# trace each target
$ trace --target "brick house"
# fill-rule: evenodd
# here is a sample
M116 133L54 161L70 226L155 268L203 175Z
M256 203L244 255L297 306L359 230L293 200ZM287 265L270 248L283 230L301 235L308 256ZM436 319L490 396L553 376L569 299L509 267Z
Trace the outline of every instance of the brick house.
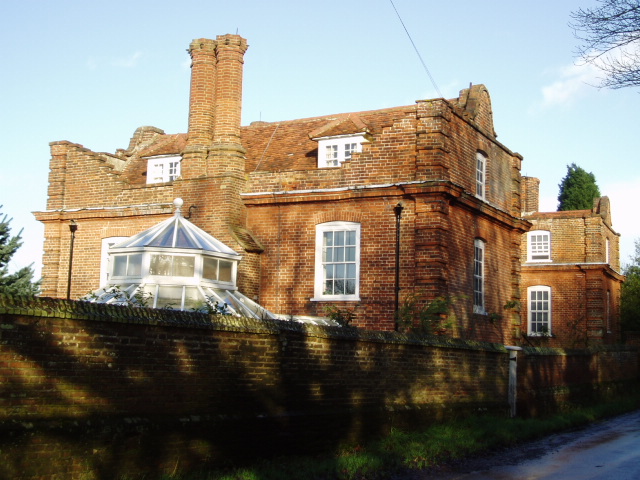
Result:
M528 231L548 213L523 216L529 183L520 175L522 157L496 140L489 91L482 85L472 85L454 99L418 100L414 105L277 122L257 122L241 127L243 58L248 43L236 34L192 41L189 51L192 59L189 129L187 134L167 134L154 127L139 127L125 149L112 154L94 152L69 141L52 142L47 210L34 213L45 226L43 295L61 297L66 292L70 245L69 222L73 219L78 224L74 245L72 298L77 298L99 287L109 273L105 257L108 246L172 216L172 201L177 197L184 199L184 211L192 222L242 255L237 281L239 290L271 311L284 316L324 316L329 305L353 311L355 325L376 330L396 330L395 307L413 296L425 301L442 297L453 301L447 322L450 333L459 337L513 344L526 324L527 310L521 320L518 305L525 306L527 287L551 283L522 274L536 268L522 259ZM619 280L611 268L602 267L611 280L611 302L617 304ZM618 236L607 229L612 255L617 255Z
M615 343L620 341L619 304L621 283L625 278L620 274L619 247L619 235L612 228L609 197L596 198L592 210L548 212L538 212L538 180L534 178L524 178L523 184L527 193L523 215L533 225L524 237L521 249L522 268L521 287L526 300L522 302L523 332L528 338L528 342L538 345L574 347L585 347L595 343Z

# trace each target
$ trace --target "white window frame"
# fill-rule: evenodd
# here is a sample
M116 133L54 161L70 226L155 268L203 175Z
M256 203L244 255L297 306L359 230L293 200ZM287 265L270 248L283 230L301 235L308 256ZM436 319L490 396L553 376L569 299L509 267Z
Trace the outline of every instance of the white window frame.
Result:
M315 267L314 292L314 297L311 301L359 301L360 267L360 258L361 226L359 223L351 222L337 221L320 224L316 226ZM335 262L325 262L323 254L325 250L324 242L325 234L329 232L355 232L355 257L353 262L349 262L345 261L344 264L355 264L355 290L353 294L325 294L325 265L329 263L335 264Z
M486 197L486 176L487 156L481 152L476 152L475 167L475 195L479 198L484 200Z
M111 275L110 280L124 280L131 281L135 279L141 279L143 274L143 266L144 256L142 252L138 251L131 252L114 254L110 257L113 261L110 266L111 270ZM125 272L123 275L116 275L115 268L116 264L115 260L118 258L124 258L125 260L124 266ZM138 274L133 274L130 270L130 265L137 265ZM139 262L130 262L134 258L139 259Z
M473 311L477 314L486 314L485 305L485 280L486 244L482 239L476 238L474 241L473 276Z
M123 236L116 236L112 237L102 238L101 247L100 280L100 286L106 285L111 275L111 258L109 254L109 250L112 246L122 242L128 238Z
M527 262L551 262L551 232L547 230L535 230L527 233Z
M343 162L351 159L352 153L362 152L362 143L366 141L364 135L343 135L339 136L326 137L318 140L318 168L332 168L339 167Z
M529 336L551 336L552 332L552 291L551 287L543 285L528 286L527 293L527 309L528 323L527 327ZM541 323L543 327L546 326L546 331L541 331L537 328L534 332L534 323ZM536 318L537 315L546 316L546 319L542 319ZM534 292L537 298L531 299Z
M166 155L149 158L147 161L147 184L164 183L173 181L180 177L181 173L181 156L171 155Z

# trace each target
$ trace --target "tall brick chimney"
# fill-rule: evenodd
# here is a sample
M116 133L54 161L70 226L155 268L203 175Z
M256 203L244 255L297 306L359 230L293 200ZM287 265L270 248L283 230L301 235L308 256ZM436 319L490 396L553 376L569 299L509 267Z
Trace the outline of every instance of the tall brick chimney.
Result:
M240 141L243 66L245 53L248 47L246 40L239 35L228 35L217 36L216 40L206 39L194 39L188 48L192 59L188 140L183 157L181 174L184 179L225 174L244 175L244 150Z
M522 203L522 214L525 215L539 211L539 189L540 179L533 177L529 177L523 176L522 179L521 189Z

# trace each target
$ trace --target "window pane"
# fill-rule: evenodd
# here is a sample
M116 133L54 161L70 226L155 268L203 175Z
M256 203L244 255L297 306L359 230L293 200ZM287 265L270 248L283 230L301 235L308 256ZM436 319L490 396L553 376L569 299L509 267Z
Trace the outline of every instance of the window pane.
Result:
M333 279L334 277L334 265L325 265L325 278L328 279Z
M158 275L167 276L171 275L171 261L172 257L169 255L156 254L151 256L150 269L150 275Z
M114 257L113 268L113 276L126 276L127 255L119 255Z
M344 280L340 279L336 279L334 283L334 293L337 294L345 294L345 284Z
M127 271L127 276L140 276L141 274L142 254L133 254L129 255Z
M333 244L333 232L324 232L323 237L323 245L328 246L332 246Z
M356 244L356 232L354 231L347 231L346 234L346 245L355 246Z
M346 247L346 256L345 260L348 262L355 262L356 258L356 248L354 247Z
M344 231L338 231L334 232L334 241L336 246L342 246L344 245L345 233Z
M323 249L323 262L332 262L333 260L333 248L329 247L327 247Z
M350 279L346 281L346 289L345 293L349 295L351 295L355 294L355 279Z
M219 280L223 282L232 282L232 262L226 261L221 260L219 264Z
M346 265L347 269L346 277L351 279L355 279L356 277L356 268L355 264L348 264Z
M168 175L168 181L172 181L179 177L180 173L180 162L169 162Z
M176 276L190 277L194 276L195 270L195 257L187 256L173 256L173 275Z
M211 280L217 280L218 278L217 270L218 264L218 260L214 258L203 257L203 278Z
M345 260L344 257L345 249L343 248L338 248L334 249L334 257L333 261L338 262L342 262Z
M176 229L175 242L175 247L182 248L187 248L192 247L192 241L188 236L185 230L187 230L180 224L178 224Z
M153 242L154 246L167 247L174 247L174 239L173 235L174 231L172 228L168 228Z
M204 300L200 294L200 293L196 287L185 287L185 294L184 309L187 310L196 309L204 304Z
M156 308L173 308L180 309L182 306L182 298L183 286L159 286L158 291L158 296L156 304Z

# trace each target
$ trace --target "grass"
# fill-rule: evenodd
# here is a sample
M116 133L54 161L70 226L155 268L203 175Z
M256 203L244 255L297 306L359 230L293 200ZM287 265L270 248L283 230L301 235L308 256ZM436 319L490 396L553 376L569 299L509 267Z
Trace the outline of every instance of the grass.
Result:
M408 431L394 430L387 436L365 445L343 445L333 452L320 456L307 456L285 457L262 461L254 465L220 471L214 471L186 476L165 476L162 480L287 480L303 478L307 480L361 480L384 479L396 472L408 469L422 469L504 447L513 446L525 441L536 439L549 434L582 426L595 421L640 408L640 394L635 394L626 398L595 405L567 408L560 413L542 418L507 418L492 416L477 416L457 419L432 425L419 431Z

